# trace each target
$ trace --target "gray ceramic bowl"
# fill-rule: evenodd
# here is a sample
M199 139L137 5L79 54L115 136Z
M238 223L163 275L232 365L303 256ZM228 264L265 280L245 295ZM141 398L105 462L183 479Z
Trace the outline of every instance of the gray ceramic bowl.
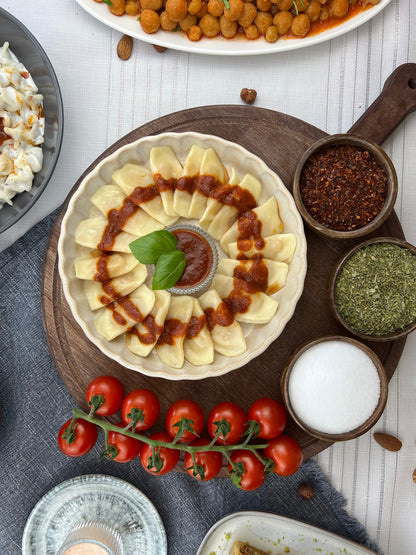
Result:
M61 147L63 132L63 105L59 85L53 68L43 49L35 37L13 16L4 9L0 7L0 47L7 40L10 45L10 49L25 66L33 78L44 99L45 129L45 140L43 146L43 165L41 171L35 175L31 191L18 194L14 197L12 206L4 205L0 210L0 234L17 222L37 201L49 182L57 161Z

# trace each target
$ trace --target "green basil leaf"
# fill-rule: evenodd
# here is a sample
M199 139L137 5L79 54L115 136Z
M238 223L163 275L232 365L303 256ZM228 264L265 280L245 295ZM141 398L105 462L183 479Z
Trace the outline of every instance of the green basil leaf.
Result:
M130 250L137 260L143 264L156 264L160 256L164 253L166 253L176 249L177 239L173 233L167 230L159 230L150 233L133 241L129 245Z
M185 269L186 264L186 260L184 252L178 250L174 250L160 255L156 265L152 283L152 289L155 290L168 289L176 284Z

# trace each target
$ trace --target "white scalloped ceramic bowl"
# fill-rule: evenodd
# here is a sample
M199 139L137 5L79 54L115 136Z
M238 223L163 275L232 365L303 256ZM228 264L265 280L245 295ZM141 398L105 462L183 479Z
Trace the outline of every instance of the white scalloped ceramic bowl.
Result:
M90 341L106 355L126 368L151 376L174 380L189 379L193 380L222 375L243 366L262 353L281 333L292 316L303 289L307 265L306 256L306 242L302 220L291 195L277 174L270 170L263 161L239 145L214 136L188 132L184 133L168 133L146 137L122 147L103 160L84 179L70 201L62 222L58 246L59 270L65 296L74 317ZM184 160L193 144L214 148L222 162L228 169L234 167L241 178L247 172L257 177L263 184L259 205L273 195L277 197L281 217L284 224L283 232L297 234L297 247L289 268L286 285L272 296L280 303L277 313L269 323L261 325L241 324L247 343L247 351L242 355L230 358L216 353L212 365L196 367L186 360L182 369L174 369L163 364L153 350L147 358L138 357L127 349L124 334L110 342L103 339L97 332L94 325L94 316L87 303L81 281L75 277L74 264L75 258L90 251L76 244L74 237L78 224L83 220L96 214L96 209L90 201L91 197L100 186L111 182L113 172L128 162L134 161L149 168L149 157L151 148L158 145L170 146L175 152L180 161Z

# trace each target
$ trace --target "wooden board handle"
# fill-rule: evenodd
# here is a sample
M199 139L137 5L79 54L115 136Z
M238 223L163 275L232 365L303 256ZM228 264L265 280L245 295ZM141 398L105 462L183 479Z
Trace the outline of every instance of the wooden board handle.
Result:
M362 136L375 142L380 145L384 142L409 113L416 110L416 63L408 63L398 66L386 81L381 94L351 128L349 132Z

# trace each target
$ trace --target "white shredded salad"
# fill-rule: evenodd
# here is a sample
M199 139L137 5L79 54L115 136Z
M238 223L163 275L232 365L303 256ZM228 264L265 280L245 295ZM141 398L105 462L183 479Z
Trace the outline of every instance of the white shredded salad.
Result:
M30 191L35 173L40 171L43 161L42 144L44 140L44 130L43 99L29 73L9 49L9 43L5 42L0 51L0 208L6 203L13 204L11 200L16 194L25 191Z

